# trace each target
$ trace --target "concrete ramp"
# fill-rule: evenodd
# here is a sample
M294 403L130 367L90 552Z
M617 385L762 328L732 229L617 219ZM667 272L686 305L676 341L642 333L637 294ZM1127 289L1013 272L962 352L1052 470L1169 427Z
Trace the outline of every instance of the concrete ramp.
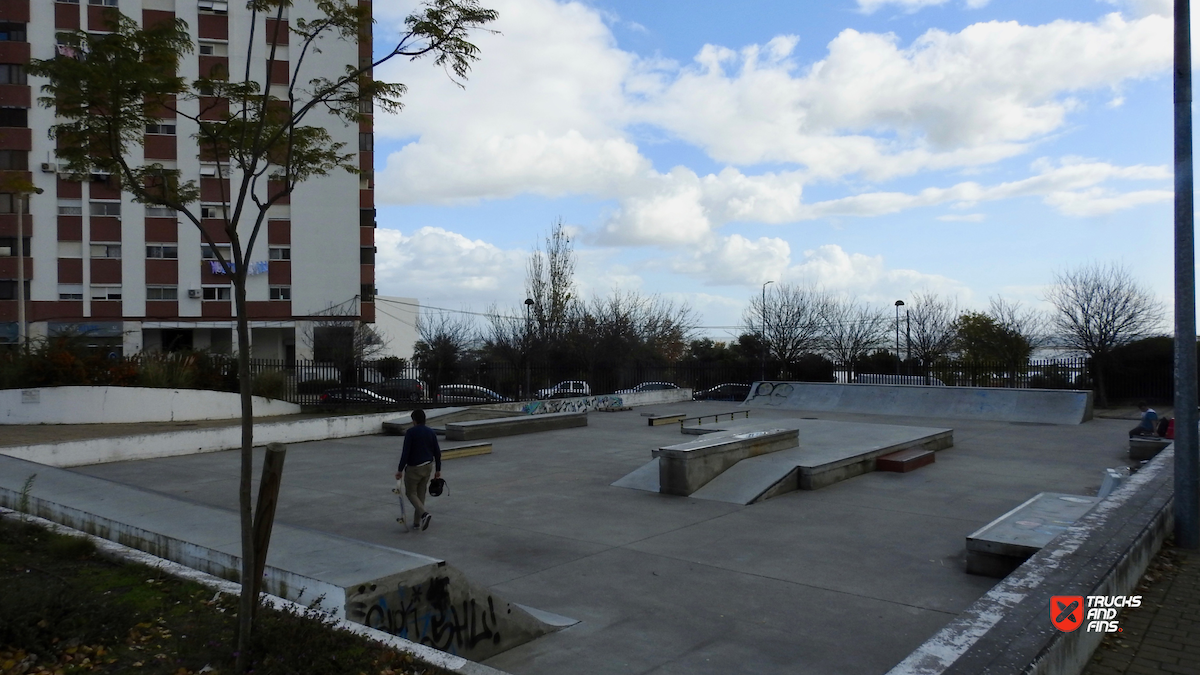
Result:
M351 620L467 659L482 660L575 622L569 619L535 611L507 601L467 577L444 560L297 527L275 523L264 578L265 592L307 605L321 597L319 608L337 617ZM240 575L239 517L234 511L196 503L78 473L0 455L0 506L17 509L24 481L36 473L28 498L31 513L40 517L235 582ZM390 517L380 521L380 527L395 526Z
M799 446L743 459L713 478L689 496L694 498L747 505L796 490L814 490L875 470L876 460L883 455L910 448L937 450L953 447L952 429L797 419L772 419L769 426L798 430ZM658 457L611 485L660 493ZM734 434L763 428L762 420L738 420L722 422L718 433Z
M854 384L766 381L756 383L744 405L755 407L810 411L862 413L866 414L1053 424L1080 424L1092 418L1092 391L898 385Z

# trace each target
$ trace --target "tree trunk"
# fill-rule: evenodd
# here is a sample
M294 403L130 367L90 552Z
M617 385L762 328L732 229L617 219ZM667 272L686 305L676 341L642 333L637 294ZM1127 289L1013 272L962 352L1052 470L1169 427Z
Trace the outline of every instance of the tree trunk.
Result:
M256 567L253 535L254 531L251 501L251 478L253 466L253 421L252 382L250 374L250 341L248 321L246 313L246 261L239 261L234 276L234 286L236 321L238 340L238 366L242 421L242 438L239 491L239 506L242 546L241 587L237 647L237 671L244 674L252 664L250 639L252 633L254 609L258 599L254 591L256 585L253 578Z

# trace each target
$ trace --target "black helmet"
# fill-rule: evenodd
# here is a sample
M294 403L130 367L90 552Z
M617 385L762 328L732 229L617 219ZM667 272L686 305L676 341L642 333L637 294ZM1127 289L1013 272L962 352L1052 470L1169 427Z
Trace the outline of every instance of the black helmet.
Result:
M429 493L433 496L441 496L446 486L446 481L441 478L433 478L429 485Z

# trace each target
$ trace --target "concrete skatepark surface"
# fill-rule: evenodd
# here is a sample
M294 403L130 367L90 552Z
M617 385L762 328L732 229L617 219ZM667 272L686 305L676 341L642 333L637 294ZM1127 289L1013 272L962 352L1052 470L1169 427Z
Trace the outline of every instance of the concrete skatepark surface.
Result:
M612 487L611 483L646 463L652 449L684 440L677 427L648 427L641 414L655 407L591 416L590 426L495 440L493 454L447 461L448 495L429 500L434 523L427 532L406 535L394 521L396 506L390 492L400 439L376 436L290 445L277 521L448 560L472 580L516 602L580 620L579 624L492 657L484 663L514 673L881 673L893 666L996 583L964 572L964 537L1041 491L1094 495L1104 468L1125 465L1127 421L1098 419L1078 427L755 409L751 420L803 417L954 429L954 447L940 452L936 463L907 474L873 472L815 491L792 492L749 507ZM225 452L82 467L76 471L219 506L236 504L237 453ZM656 408L698 414L727 410L729 403L674 403Z

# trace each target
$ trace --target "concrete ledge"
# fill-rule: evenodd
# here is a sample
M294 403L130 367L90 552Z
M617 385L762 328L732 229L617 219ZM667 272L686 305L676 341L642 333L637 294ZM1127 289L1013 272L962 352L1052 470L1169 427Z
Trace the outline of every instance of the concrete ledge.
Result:
M218 391L138 387L100 386L64 386L27 389L0 390L0 424L66 424L133 423L241 419L240 393ZM253 401L254 415L263 417L300 414L300 406L289 402L254 396Z
M452 447L442 448L441 455L443 460L475 456L492 453L493 447L491 441L481 441L477 442L470 442Z
M659 492L687 496L698 490L719 475L742 460L798 446L798 431L794 429L782 429L773 428L712 435L695 441L659 448L652 453L659 461Z
M563 412L460 422L451 422L446 424L446 440L461 441L473 440L587 426L587 412Z
M686 415L683 413L670 413L668 414L652 415L646 416L648 422L648 426L658 426L671 424L679 422L685 419Z
M1089 512L891 670L888 675L918 675L998 673L1029 673L1033 675L1069 675L1081 672L1105 634L1078 630L1064 634L1051 626L1048 609L1051 595L1124 595L1133 591L1172 525L1173 447L1162 453Z
M847 412L882 415L1058 424L1078 424L1092 419L1092 393L1088 391L896 385L850 384L769 381L756 383L745 403L749 407L774 407L811 411Z
M1151 459L1168 446L1174 442L1170 439L1154 437L1136 437L1130 436L1129 443L1130 448L1129 453L1130 459L1138 461L1145 461Z
M227 426L166 433L90 439L38 445L1 447L0 454L49 466L64 467L221 451L241 448L241 426ZM281 422L255 422L255 446L273 442L290 443L378 434L383 421L395 416L395 412L364 415L328 417Z
M966 572L973 574L1004 578L1077 521L1098 502L1100 498L1056 493L1040 493L966 537Z

